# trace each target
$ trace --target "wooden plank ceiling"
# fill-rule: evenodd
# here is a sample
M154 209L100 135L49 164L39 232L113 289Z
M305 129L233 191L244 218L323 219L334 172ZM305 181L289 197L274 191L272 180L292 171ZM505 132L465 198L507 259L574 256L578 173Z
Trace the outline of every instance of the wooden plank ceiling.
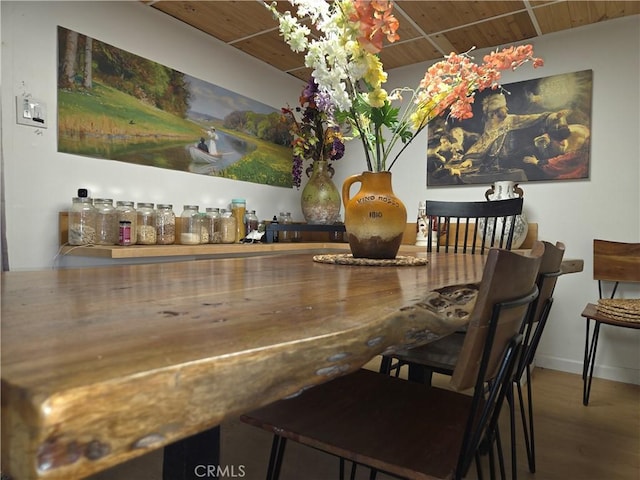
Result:
M386 70L440 58L451 51L464 52L474 46L478 48L496 47L532 40L537 36L640 13L640 1L537 1L533 0L495 1L473 1L397 0L393 11L400 22L400 41L385 47L380 55ZM304 80L309 77L309 70L305 68L303 55L293 53L279 36L276 22L260 0L228 1L208 1L142 0L150 7L161 11L280 70ZM282 11L293 8L285 1L280 1L277 6Z

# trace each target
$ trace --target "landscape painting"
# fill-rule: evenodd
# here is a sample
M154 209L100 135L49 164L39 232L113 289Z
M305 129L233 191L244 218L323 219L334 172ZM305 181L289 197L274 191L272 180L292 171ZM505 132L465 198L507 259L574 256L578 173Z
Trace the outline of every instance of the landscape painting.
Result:
M264 104L68 29L58 26L58 151L101 159L117 161L283 187L292 187L292 152L287 124L281 121L280 111Z
M505 85L502 90L486 90L477 94L473 104L473 118L459 121L443 117L431 123L428 128L427 171L427 186L443 185L490 184L496 181L507 180L516 182L572 180L589 178L592 93L592 70L557 75Z

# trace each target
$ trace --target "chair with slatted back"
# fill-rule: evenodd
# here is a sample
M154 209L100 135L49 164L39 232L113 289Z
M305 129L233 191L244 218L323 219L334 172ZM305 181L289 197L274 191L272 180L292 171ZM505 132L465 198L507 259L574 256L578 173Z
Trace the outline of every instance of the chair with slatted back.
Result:
M429 389L421 385L363 369L307 390L296 397L276 402L241 416L242 421L274 433L268 479L277 479L287 440L292 440L380 471L405 478L463 478L475 457L477 468L479 454L491 454L498 439L497 421L507 389L511 389L512 377L522 340L521 327L531 304L537 296L536 278L544 247L537 241L529 256L496 248L489 250L477 301L472 313L460 358L451 379L452 390L435 388ZM473 395L460 393L474 387ZM490 470L493 479L495 470L491 461Z
M528 317L523 329L524 339L523 354L518 363L514 381L519 401L520 413L529 468L531 472L535 472L535 450L533 412L533 399L531 387L531 366L538 345L546 324L553 301L553 294L557 280L561 273L561 266L565 248L564 243L558 242L554 245L548 242L542 242L545 247L537 280L537 285L540 293ZM409 380L430 385L433 372L452 376L464 341L464 333L456 333L429 344L412 349L396 351L392 356L402 365L409 365ZM508 396L511 422L511 435L512 477L516 478L515 424L515 406L512 395ZM522 389L522 377L526 375L527 402L525 407ZM381 368L381 373L390 373L390 367L385 370ZM461 286L468 290L470 286Z
M615 299L620 283L635 283L640 282L640 243L630 243L610 241L595 239L593 243L593 277L598 283L599 297L598 304L588 303L581 315L586 319L586 331L583 370L583 404L588 406L590 394L600 327L603 324L619 327L640 329L640 299ZM590 336L590 320L594 321L593 332ZM606 293L610 288L610 294Z
M522 213L523 203L523 197L492 201L466 202L438 201L426 200L426 213L428 220L428 251L432 251L434 243L436 251L469 253L473 254L478 253L483 254L491 247L511 249L515 231L516 217ZM434 231L437 238L433 239Z

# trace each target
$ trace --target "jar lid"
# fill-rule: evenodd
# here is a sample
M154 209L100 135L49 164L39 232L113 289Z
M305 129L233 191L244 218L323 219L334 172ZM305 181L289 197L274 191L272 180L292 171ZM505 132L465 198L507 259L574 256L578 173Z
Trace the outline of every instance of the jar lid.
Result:
M219 212L219 208L215 207L207 207L206 210L206 212Z
M245 199L239 198L235 198L237 199L232 199L232 203L245 203Z
M157 208L170 209L174 206L171 204L157 204Z
M199 206L197 205L184 205L183 208L186 209L197 209L195 210L199 209Z
M134 202L132 201L117 201L116 205L117 204L119 206L133 206L134 204Z
M138 208L142 207L146 207L153 208L154 204L152 203L142 202L138 202L137 204Z

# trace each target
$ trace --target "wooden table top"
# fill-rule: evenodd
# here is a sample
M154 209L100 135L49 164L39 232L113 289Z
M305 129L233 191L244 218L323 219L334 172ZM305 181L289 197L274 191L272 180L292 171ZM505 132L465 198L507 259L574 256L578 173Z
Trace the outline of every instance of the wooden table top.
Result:
M400 308L418 302L427 291L449 284L479 282L485 258L478 255L430 254L428 266L386 267L329 265L313 262L311 254L299 254L32 272L2 273L2 470L20 480L40 478L69 480L86 476L221 423L223 420L359 368L389 346L403 344L413 332L429 330L435 338L452 333L453 325L431 324L399 314Z

